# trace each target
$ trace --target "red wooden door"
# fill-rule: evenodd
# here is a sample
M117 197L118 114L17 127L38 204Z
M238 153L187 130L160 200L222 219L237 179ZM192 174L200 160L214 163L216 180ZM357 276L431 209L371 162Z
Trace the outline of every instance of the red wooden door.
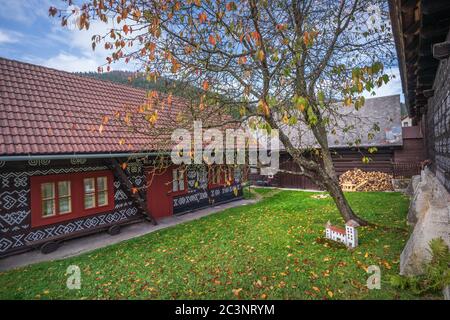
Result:
M169 183L172 179L172 170L166 170L162 173L158 173L154 174L153 172L147 174L148 176L147 178L150 184L147 190L147 200L148 208L151 213L153 217L157 219L162 217L171 216L173 213L173 203L171 195L170 197L171 183Z

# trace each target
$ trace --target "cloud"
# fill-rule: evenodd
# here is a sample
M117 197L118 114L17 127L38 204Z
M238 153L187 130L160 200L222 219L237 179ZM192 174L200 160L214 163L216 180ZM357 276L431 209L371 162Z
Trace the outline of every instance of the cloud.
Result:
M79 56L79 60L86 60L90 62L95 62L96 66L91 71L97 70L97 67L106 64L106 59L111 53L111 51L104 49L102 44L98 45L95 50L92 50L92 37L96 35L102 36L108 33L112 28L121 26L111 22L106 23L96 20L91 22L89 30L67 29L57 25L53 26L52 31L48 36L48 38L59 43L64 53L69 51L71 56ZM122 60L111 65L111 69L135 71L138 67L132 64L134 63L126 64ZM52 58L61 62L65 61L69 61L69 59L61 59L58 57ZM66 55L60 52L57 56L63 56Z
M48 16L48 8L52 5L60 4L63 2L56 0L2 0L1 5L0 16L1 20L8 20L18 22L27 25L31 25L40 17L44 17Z
M0 29L0 44L11 43L15 43L19 41L20 34L16 32L11 31L3 30Z
M48 67L60 70L71 72L81 72L96 71L99 63L95 59L83 57L80 57L62 52L57 55L46 60L42 60L40 64Z
M396 68L391 68L385 71L390 77L390 81L379 88L375 88L375 96L370 95L372 94L366 93L365 96L366 98L379 97L400 94L401 96L402 102L403 100L403 95L401 79L400 74L398 67L394 67Z

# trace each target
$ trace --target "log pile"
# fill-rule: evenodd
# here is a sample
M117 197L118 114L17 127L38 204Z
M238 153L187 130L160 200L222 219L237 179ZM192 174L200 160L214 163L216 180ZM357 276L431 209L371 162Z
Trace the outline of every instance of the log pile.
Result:
M366 172L359 169L355 169L346 172L339 177L340 184L344 191L393 191L392 180L393 176L389 174L381 172Z

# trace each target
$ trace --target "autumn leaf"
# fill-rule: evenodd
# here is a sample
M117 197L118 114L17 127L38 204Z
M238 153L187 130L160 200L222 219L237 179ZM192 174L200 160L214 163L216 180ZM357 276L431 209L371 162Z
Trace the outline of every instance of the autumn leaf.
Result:
M244 289L240 288L238 289L232 289L233 294L237 297L240 298L240 292Z
M198 15L198 19L200 23L204 23L207 19L207 14L204 12L203 12Z
M244 56L240 57L238 60L238 64L245 64L247 62L247 58Z
M203 86L203 90L207 91L209 87L209 84L207 80L206 79L203 83L202 88Z
M127 163L125 162L121 164L122 169L125 170L127 167Z
M257 53L257 57L259 61L263 61L265 56L263 50L258 50Z
M229 11L233 11L237 9L237 7L235 3L236 2L231 1L227 3L226 6L226 10Z
M330 291L327 291L328 296L331 298L334 296L333 292L329 290Z
M209 39L208 40L211 45L215 46L216 44L216 40L214 36L213 35L209 35Z
M259 110L265 114L267 117L270 113L270 111L268 106L266 102L262 100L260 100L258 104L258 106Z
M125 34L129 34L128 33L130 30L129 26L125 24L123 27L123 31Z

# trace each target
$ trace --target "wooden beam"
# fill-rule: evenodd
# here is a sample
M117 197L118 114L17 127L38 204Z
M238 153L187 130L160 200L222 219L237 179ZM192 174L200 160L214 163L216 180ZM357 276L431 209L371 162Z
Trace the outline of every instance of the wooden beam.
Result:
M432 98L430 97L434 96L434 89L428 89L423 91L423 95L427 98Z
M420 26L421 23L420 20L418 21L413 23L405 29L404 34L407 36L411 36L417 33L418 33Z
M426 15L431 15L440 12L448 10L450 10L450 2L447 0L431 0L427 1L422 1L421 4L421 9L423 14Z
M445 41L447 42L438 43L433 45L433 56L435 59L442 60L448 58L450 55L450 41Z
M421 38L425 39L429 39L437 37L441 37L445 38L447 34L449 29L449 25L441 25L439 26L430 24L430 25L425 26L420 30L420 34Z
M407 12L413 9L417 6L417 0L407 0L407 2L406 0L402 6L401 4L401 8L402 12Z

